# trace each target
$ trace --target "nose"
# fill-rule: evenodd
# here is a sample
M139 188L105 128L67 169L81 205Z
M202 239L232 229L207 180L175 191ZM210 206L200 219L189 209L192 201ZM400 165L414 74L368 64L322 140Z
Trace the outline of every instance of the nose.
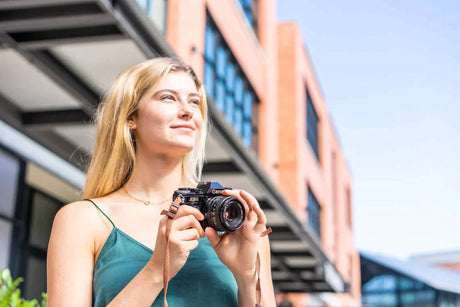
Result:
M187 119L189 120L193 117L193 113L194 111L190 105L188 105L190 104L185 102L180 104L179 112L178 116L183 119Z

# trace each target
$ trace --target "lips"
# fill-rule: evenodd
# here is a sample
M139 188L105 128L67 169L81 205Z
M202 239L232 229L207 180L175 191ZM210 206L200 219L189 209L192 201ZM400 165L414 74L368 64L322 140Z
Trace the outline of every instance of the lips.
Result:
M177 125L171 126L171 128L176 129L192 130L196 130L195 129L193 125L185 124L180 124L182 125Z

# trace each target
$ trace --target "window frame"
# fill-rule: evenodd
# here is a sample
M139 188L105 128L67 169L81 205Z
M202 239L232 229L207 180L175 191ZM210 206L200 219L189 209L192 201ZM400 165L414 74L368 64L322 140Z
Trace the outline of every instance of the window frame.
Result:
M209 12L207 12L206 17L205 40L204 52L203 56L204 60L204 74L203 79L208 97L212 97L216 107L225 117L227 122L233 127L235 132L240 136L246 146L253 149L257 154L258 150L258 110L260 101L244 72L232 52ZM222 61L225 61L225 67L221 67ZM251 100L249 109L247 99ZM235 124L239 124L238 128Z

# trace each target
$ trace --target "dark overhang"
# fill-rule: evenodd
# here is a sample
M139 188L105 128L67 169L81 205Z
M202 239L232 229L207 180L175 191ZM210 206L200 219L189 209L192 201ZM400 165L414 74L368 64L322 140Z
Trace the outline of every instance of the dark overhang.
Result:
M0 119L79 168L83 170L92 146L89 135L94 132L90 122L95 108L118 72L126 67L145 59L157 56L177 56L164 37L134 0L2 0L0 4ZM334 265L328 260L321 247L321 243L311 229L299 221L289 205L261 167L254 153L246 147L210 100L209 113L213 125L207 143L207 163L204 168L203 179L222 182L225 186L241 187L255 195L263 208L273 232L270 236L272 255L272 271L275 288L280 292L344 292L347 287Z

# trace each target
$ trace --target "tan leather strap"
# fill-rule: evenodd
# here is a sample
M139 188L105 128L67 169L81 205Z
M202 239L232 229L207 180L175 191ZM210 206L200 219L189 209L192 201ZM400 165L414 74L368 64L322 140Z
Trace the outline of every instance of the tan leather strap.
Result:
M166 246L164 262L163 273L164 298L164 307L168 307L167 298L166 300L167 291L169 280L170 258L169 253L169 239L171 227L171 221L168 219L166 227ZM162 209L161 215L165 215L169 217L169 219L173 219L175 216L182 202L182 198L178 195L171 204L168 211Z

